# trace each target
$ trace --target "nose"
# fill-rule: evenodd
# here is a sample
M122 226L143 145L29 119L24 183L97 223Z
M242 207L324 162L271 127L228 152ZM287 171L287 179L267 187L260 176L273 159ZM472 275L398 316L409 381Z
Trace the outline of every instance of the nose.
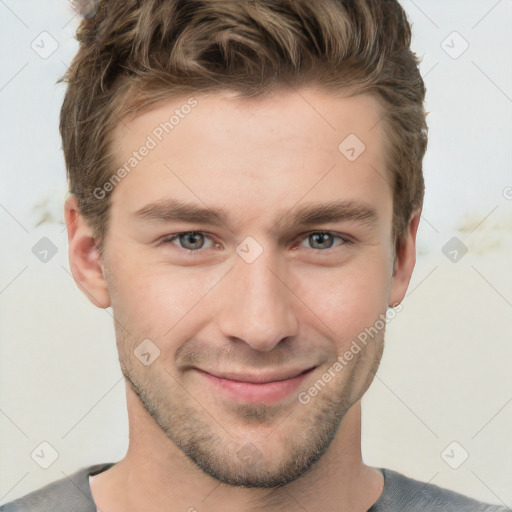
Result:
M297 335L298 323L294 309L297 299L286 281L284 265L279 265L271 251L264 251L253 263L248 263L237 255L235 259L234 267L229 273L220 291L222 298L218 301L217 316L220 331L227 338L241 340L255 350L265 352L271 351L283 340Z

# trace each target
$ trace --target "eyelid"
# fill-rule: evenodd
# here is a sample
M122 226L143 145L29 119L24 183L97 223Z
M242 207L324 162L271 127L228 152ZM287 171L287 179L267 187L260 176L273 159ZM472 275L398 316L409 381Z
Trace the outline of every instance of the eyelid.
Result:
M300 241L313 234L326 234L331 235L335 238L339 238L343 240L344 243L353 243L353 240L347 235L343 233L337 232L332 230L322 229L315 230L311 230L301 234L296 237L294 241Z
M176 246L178 250L184 251L187 253L200 253L206 249L203 248L194 250L181 247L173 243L177 239L182 235L193 234L198 234L202 235L206 238L210 238L214 244L213 235L207 232L203 231L193 230L188 230L190 231L185 231L169 234L162 237L156 241L156 246L171 244Z
M317 229L318 230L312 230L302 233L295 238L292 243L294 248L297 243L302 241L312 234L328 234L336 238L342 239L342 243L326 249L320 249L308 248L311 250L319 253L322 252L327 253L331 250L333 250L340 246L353 244L355 242L348 235L334 231ZM168 244L176 245L178 249L188 254L195 253L199 254L207 249L202 248L194 250L181 247L173 243L177 239L182 235L191 234L198 234L202 235L206 238L210 238L215 245L214 235L211 234L205 231L190 230L166 235L156 242L158 246Z

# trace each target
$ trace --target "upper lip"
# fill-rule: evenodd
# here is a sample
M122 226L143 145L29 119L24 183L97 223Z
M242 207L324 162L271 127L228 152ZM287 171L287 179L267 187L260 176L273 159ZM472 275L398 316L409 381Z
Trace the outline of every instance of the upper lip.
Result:
M251 383L259 383L259 384L286 380L294 378L301 374L313 369L313 367L309 367L303 368L287 369L271 372L263 372L261 371L256 373L254 370L241 372L219 372L212 370L205 370L199 369L199 370L209 374L218 378Z

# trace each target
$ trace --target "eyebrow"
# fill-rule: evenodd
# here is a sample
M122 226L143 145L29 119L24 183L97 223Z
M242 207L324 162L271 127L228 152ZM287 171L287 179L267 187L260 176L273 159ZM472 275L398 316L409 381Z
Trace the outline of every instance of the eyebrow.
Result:
M278 219L270 231L284 231L319 224L333 223L345 221L354 221L372 228L377 224L378 215L375 209L368 205L351 201L344 201L338 200L325 203L312 203L296 208L278 210L276 217ZM179 222L194 223L218 227L231 226L230 217L227 211L221 208L209 207L204 207L195 203L188 203L174 199L168 199L150 203L133 213L136 219L142 221L150 221L162 223L173 222Z

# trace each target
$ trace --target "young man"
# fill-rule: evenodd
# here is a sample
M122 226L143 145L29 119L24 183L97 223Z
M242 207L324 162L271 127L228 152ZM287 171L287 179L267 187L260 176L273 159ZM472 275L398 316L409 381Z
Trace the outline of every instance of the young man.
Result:
M113 512L236 511L504 511L454 492L410 479L392 470L365 466L361 456L361 399L377 371L383 350L386 312L402 302L415 264L415 241L423 200L422 161L427 142L423 82L410 46L411 28L399 3L390 0L250 1L106 0L78 29L80 48L66 76L68 87L61 114L61 131L71 193L65 204L71 270L80 288L98 308L112 307L120 362L126 382L130 435L128 454L119 462L91 466L1 508L4 512L27 510L69 510ZM372 327L372 335L363 342L360 334Z

